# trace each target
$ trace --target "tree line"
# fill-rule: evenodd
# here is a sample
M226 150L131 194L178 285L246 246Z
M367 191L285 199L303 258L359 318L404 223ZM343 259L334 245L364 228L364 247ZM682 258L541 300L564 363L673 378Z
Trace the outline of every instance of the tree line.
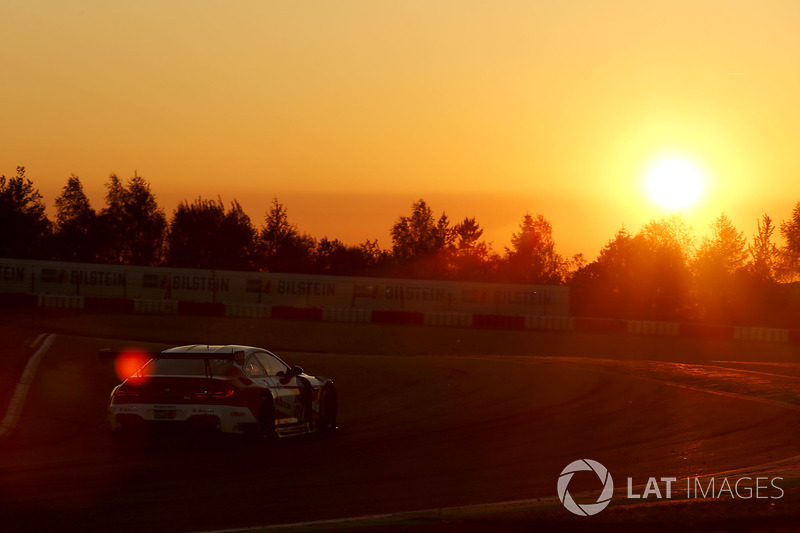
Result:
M99 211L92 207L79 177L70 175L55 202L55 220L48 219L42 197L21 166L13 177L0 176L0 257L154 266L469 281L483 281L530 284L568 284L571 288L573 314L626 318L782 324L796 323L787 309L799 317L800 243L800 201L787 220L777 226L766 213L758 221L756 234L749 239L723 213L712 223L710 236L697 240L685 220L678 216L651 221L634 234L622 227L591 263L580 254L567 258L557 251L551 225L543 215L523 214L518 229L501 252L483 238L483 228L473 216L454 223L443 213L437 217L424 199L413 203L409 214L400 216L390 229L392 248L382 249L374 239L352 246L326 236L318 240L291 224L286 207L275 198L257 227L235 199L227 206L219 199L199 199L179 203L170 216L159 206L148 182L137 174L125 181L111 174L106 185L105 205ZM782 247L773 242L777 229L784 240Z

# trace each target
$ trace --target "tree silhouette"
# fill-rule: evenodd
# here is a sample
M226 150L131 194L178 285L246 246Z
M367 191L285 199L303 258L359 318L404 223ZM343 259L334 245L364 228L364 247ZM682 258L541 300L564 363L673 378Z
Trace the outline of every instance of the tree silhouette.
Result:
M452 246L455 236L453 230L450 226L448 217L443 213L439 219L435 220L432 210L424 200L420 199L412 205L412 211L410 216L401 216L391 229L391 233L393 245L392 252L400 273L414 277L426 277L434 279L445 277L447 273L445 252Z
M401 216L391 229L391 233L393 244L393 255L398 259L405 260L422 258L435 253L447 242L450 235L447 218L444 213L437 224L434 218L432 210L424 200L421 199L412 204L412 212L410 216Z
M17 258L43 258L50 254L46 244L51 230L51 225L45 214L45 207L40 193L33 185L32 181L25 176L25 167L17 166L16 175L10 179L0 175L0 257Z
M518 233L511 235L511 247L506 247L506 256L501 267L503 276L505 280L518 283L544 284L558 284L563 282L565 262L555 249L555 242L553 238L551 225L542 215L532 216L526 213L521 221Z
M747 242L742 232L738 231L727 216L723 213L711 224L712 237L704 237L696 253L694 264L699 271L706 271L714 275L729 275L743 268L747 259Z
M691 251L680 249L685 229L682 225L665 224L661 221L651 221L634 237L623 227L604 247L595 261L579 269L572 278L573 298L573 310L580 314L595 316L610 316L620 318L631 318L669 320L685 317L688 310L691 274L684 256Z
M468 252L474 252L479 249L481 244L485 244L478 240L482 237L484 231L477 222L475 218L466 217L465 219L454 227L454 231L456 239L456 249Z
M220 243L221 248L228 256L221 264L221 268L240 270L253 268L256 257L256 231L249 216L245 213L238 201L234 200L226 213L221 225L221 237L227 239L227 243Z
M367 239L362 243L358 245L359 252L363 260L364 268L361 272L362 275L371 274L376 274L380 275L390 262L391 257L389 252L380 248L377 239L371 240Z
M286 207L274 198L270 209L266 215L264 225L261 230L259 243L262 266L268 271L281 272L301 272L306 273L313 270L313 253L316 246L315 240L307 234L300 234L296 226L289 222Z
M235 199L227 213L221 199L215 201L199 198L190 204L186 201L181 202L175 209L170 225L167 241L167 263L173 266L192 268L242 270L253 268L252 259L255 243L255 231L248 216L244 213L239 203Z
M785 241L785 245L781 249L780 267L782 278L786 281L796 281L800 276L800 202L798 202L794 208L790 219L781 223L780 230L781 234Z
M587 261L585 257L582 253L578 253L573 255L571 259L566 260L565 265L565 281L569 284L572 280L575 274L582 268L587 265Z
M595 261L579 269L573 277L571 290L573 312L583 315L594 316L610 316L620 318L635 316L642 311L643 304L634 300L642 295L637 294L636 288L641 252L641 239L638 243L623 226L617 233L603 248Z
M105 199L107 205L99 212L100 232L101 262L115 264L127 264L131 256L126 249L127 240L123 236L125 232L125 221L126 215L124 205L124 198L125 194L124 187L117 175L111 174L105 186L107 190Z
M97 215L85 193L79 177L73 174L68 179L60 194L55 200L56 214L53 254L57 259L70 261L87 262L92 262L96 260L100 249L100 238Z
M103 230L103 246L102 257L105 261L113 264L148 265L158 264L162 259L167 224L164 212L158 205L147 181L137 174L130 178L127 185L123 185L117 176L112 174L107 184L106 207L100 212L100 220Z
M669 217L650 221L640 230L640 235L648 241L650 246L654 249L671 249L680 254L684 261L691 261L694 253L694 233L691 227L681 215L672 215Z
M751 271L756 278L763 281L773 281L775 278L776 262L778 257L778 250L776 245L771 241L775 228L772 223L772 219L765 213L757 222L758 233L753 237L753 242L748 248L751 258Z
M385 256L377 246L377 241L368 241L357 246L349 246L337 239L331 240L325 237L318 242L314 252L314 273L329 275L363 275L374 274Z
M482 281L492 277L496 260L493 256L491 246L481 239L484 231L474 217L466 217L463 221L457 224L453 229L455 243L450 252L450 267L453 271L453 277L459 280Z
M800 307L794 281L800 279L800 202L795 205L790 218L779 225L784 244L780 249L771 241L776 227L766 213L757 222L757 231L749 244L724 213L713 222L710 235L696 245L693 231L680 215L647 222L635 236L622 227L604 247L595 260L587 264L581 253L568 260L557 253L550 223L541 215L525 215L501 259L483 239L484 231L473 216L452 225L445 212L437 218L424 199L413 203L410 214L399 217L391 228L392 251L382 250L375 239L353 246L326 236L318 242L289 222L286 206L274 199L258 232L236 200L226 209L221 200L182 201L173 211L167 232L167 219L145 179L136 174L125 183L112 174L106 185L106 204L99 214L92 208L79 177L71 175L55 201L55 224L48 221L42 197L20 166L13 178L0 177L0 257L35 258L137 265L165 264L180 267L235 270L264 269L277 272L317 273L326 275L399 276L424 279L448 279L539 284L570 284L571 312L576 315L661 320L702 320L733 324L767 324L799 328Z
M747 243L743 233L737 230L727 216L723 212L711 225L712 233L710 237L704 237L698 249L693 263L697 300L703 319L717 321L729 321L740 312L739 303L740 285L744 278L734 278L737 273L742 273L747 259Z
M329 240L326 236L318 242L315 250L314 265L314 272L322 274L340 275L352 270L355 265L350 264L352 260L348 248L339 239Z

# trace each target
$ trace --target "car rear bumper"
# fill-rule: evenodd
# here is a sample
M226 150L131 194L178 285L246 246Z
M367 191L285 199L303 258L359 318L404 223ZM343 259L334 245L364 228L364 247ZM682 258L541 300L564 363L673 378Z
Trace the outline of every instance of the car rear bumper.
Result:
M237 406L185 404L156 405L152 404L111 404L108 409L108 420L113 430L139 427L173 429L200 429L215 430L225 433L244 433L257 422L249 408Z

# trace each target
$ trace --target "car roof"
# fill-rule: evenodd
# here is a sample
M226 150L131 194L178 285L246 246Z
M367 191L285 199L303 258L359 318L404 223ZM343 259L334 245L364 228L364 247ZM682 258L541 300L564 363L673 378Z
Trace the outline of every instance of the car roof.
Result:
M231 354L235 352L242 351L247 355L254 352L264 352L264 349L250 346L236 345L219 345L197 344L187 345L170 348L161 352L163 354L181 353L204 354Z

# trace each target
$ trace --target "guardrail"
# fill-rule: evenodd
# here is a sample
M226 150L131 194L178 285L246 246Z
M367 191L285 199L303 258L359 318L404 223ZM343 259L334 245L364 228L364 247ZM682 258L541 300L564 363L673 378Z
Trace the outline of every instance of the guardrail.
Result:
M322 308L322 321L343 322L366 323L372 322L372 311L368 309L344 308Z
M155 314L177 314L178 310L178 300L156 299L134 299L134 313Z
M789 342L789 338L790 330L783 329L769 328L743 327L735 327L733 332L735 340L756 341L765 342L784 343Z
M19 309L37 306L42 308L72 310L95 313L189 315L197 316L247 318L407 325L439 327L555 331L576 331L584 333L633 335L638 336L676 336L714 340L732 340L744 342L800 343L800 330L653 321L557 316L478 314L458 312L422 312L330 307L297 307L239 303L201 302L161 299L108 298L61 295L39 295L19 293L0 293L0 308Z
M260 319L268 319L272 317L271 312L271 306L255 304L233 303L235 304L227 304L225 310L225 315L229 317Z

